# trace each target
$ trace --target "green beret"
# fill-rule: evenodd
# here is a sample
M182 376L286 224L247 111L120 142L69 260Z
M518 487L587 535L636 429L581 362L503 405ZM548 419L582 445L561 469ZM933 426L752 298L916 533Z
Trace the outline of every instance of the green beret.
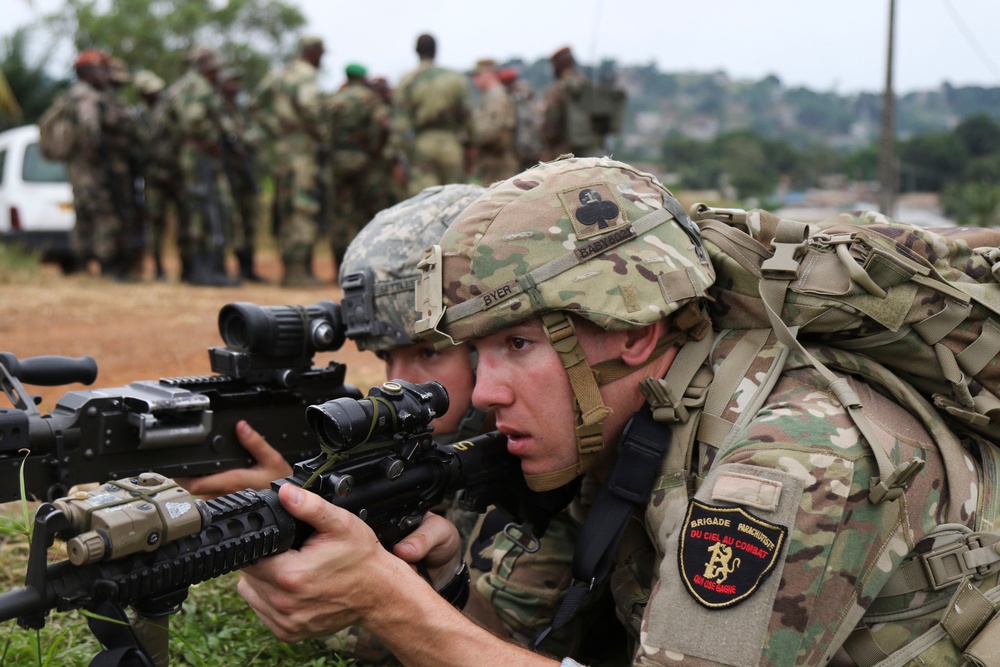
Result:
M355 63L351 63L346 66L345 70L347 77L362 78L367 77L367 69L362 65Z

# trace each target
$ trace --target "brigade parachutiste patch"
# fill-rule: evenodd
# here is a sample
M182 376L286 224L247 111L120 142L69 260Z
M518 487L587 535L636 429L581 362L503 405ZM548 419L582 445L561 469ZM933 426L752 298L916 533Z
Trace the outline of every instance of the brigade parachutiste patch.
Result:
M709 608L724 608L736 605L751 596L763 583L774 569L784 545L787 528L761 519L738 507L718 507L691 500L681 533L678 556L682 580L690 594L702 605Z

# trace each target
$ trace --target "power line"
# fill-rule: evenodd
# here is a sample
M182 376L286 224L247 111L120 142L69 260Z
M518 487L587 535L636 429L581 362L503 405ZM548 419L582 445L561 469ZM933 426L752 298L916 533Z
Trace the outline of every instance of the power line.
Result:
M949 13L953 21L967 43L973 50L982 62L991 72L996 79L1000 82L1000 70L985 51L980 45L959 15L949 0L940 0Z

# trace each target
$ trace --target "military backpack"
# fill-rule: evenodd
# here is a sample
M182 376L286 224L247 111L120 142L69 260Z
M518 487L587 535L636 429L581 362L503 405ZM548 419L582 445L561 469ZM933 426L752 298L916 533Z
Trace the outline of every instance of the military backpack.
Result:
M54 161L65 161L73 154L77 140L77 132L74 108L68 94L64 93L56 98L48 109L44 112L39 121L39 148L42 154L46 159Z

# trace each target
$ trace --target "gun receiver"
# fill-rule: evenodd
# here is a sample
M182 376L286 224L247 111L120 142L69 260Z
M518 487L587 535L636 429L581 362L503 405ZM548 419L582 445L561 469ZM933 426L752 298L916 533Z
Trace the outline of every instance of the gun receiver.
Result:
M49 610L94 609L101 605L132 606L141 616L156 617L177 611L189 587L301 545L313 528L294 520L278 501L277 491L284 483L308 487L332 503L353 512L369 524L387 548L416 528L427 510L458 490L465 490L483 509L493 495L522 479L518 460L507 452L504 437L495 432L447 446L432 441L430 421L447 407L447 394L438 383L413 384L397 380L371 390L365 399L340 398L325 404L313 421L341 422L325 431L324 440L367 422L374 437L355 442L339 439L333 456L341 459L331 464L329 447L320 455L296 465L293 476L273 482L270 489L239 492L208 501L195 500L164 476L152 472L41 505L36 512L25 587L0 595L0 621L18 618L22 627L41 628ZM70 559L46 565L46 556L55 536L68 540Z
M74 382L93 383L97 373L93 358L38 357L20 360L10 353L0 353L0 385L15 409L0 409L0 503L19 499L22 468L26 493L50 501L65 494L72 485L133 477L150 470L168 476L199 476L255 463L235 437L235 424L245 418L292 464L320 452L320 442L306 422L305 407L339 398L360 398L360 391L345 382L346 366L332 361L324 369L311 365L315 352L339 349L345 340L340 305L328 300L308 306L260 306L250 303L229 303L219 311L219 331L227 347L208 348L213 375L167 378L156 381L138 381L121 387L73 391L62 396L48 415L42 415L21 382L50 386Z

